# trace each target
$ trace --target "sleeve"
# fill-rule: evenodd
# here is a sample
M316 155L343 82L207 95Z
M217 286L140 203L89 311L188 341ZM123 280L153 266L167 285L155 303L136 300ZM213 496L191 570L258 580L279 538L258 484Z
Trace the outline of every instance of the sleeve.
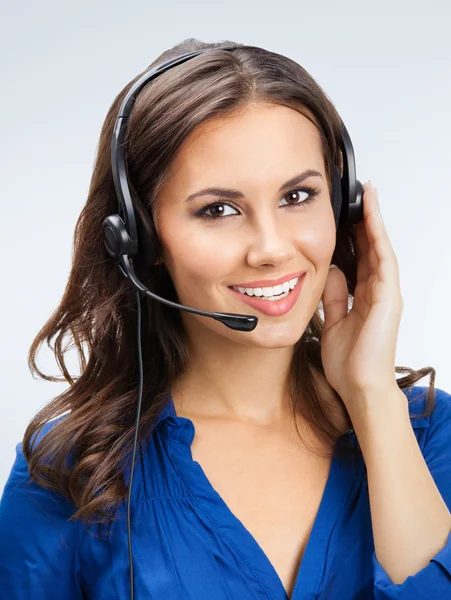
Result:
M29 476L28 467L20 442L16 447L16 458L4 489L0 505L0 596L9 600L62 600L80 600L84 598L81 588L79 577L77 521L67 522L69 517L73 511L73 507L67 500L53 492L35 484Z
M374 600L435 600L444 600L451 597L451 531L445 545L430 561L425 567L415 574L410 576L401 584L393 584L387 573L379 563L374 552L372 557L374 580ZM451 511L451 395L436 387L436 404L433 412L430 416L424 447L422 451L426 463L437 486L447 506Z

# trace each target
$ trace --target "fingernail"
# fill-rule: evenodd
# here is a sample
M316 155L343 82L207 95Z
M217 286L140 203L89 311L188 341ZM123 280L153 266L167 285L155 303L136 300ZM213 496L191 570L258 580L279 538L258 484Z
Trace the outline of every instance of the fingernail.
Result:
M329 268L329 270L334 268L337 269L338 269L338 266L334 264L331 264Z

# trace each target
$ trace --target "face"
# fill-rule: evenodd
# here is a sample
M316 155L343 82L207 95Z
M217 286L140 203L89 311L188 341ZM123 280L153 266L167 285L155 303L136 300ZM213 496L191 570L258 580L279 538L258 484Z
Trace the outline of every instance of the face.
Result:
M300 339L320 301L336 242L336 231L319 134L312 122L300 113L287 107L254 104L231 117L212 120L196 129L176 157L168 177L158 196L155 224L162 248L162 258L175 286L179 302L190 307L213 312L228 312L258 316L258 324L252 332L235 331L211 318L180 311L190 339L201 340L206 336L217 336L222 344L227 341L254 347L277 348L292 346ZM245 297L229 287L258 280L270 280L304 271L305 275L299 280L300 292L293 306L283 314L269 314L244 302ZM307 170L317 171L319 175L310 175L300 183L281 188L289 180ZM236 193L211 193L187 199L205 188L222 188Z

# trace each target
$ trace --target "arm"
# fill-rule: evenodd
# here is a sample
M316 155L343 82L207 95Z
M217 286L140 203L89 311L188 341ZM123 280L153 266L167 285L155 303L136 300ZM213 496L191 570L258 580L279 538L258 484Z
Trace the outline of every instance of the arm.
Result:
M432 600L451 596L451 486L451 396L436 389L437 404L430 421L427 439L423 455L410 422L408 405L402 390L396 390L372 399L366 398L363 405L367 407L354 425L367 470L371 515L375 549L374 564L376 577L375 584L387 589L393 588L388 596L380 595L375 598L415 598L419 588ZM443 559L441 563L444 569L431 562L433 558ZM436 594L435 589L445 590L446 596ZM417 578L409 592L409 579ZM406 590L405 594L397 595L395 588Z

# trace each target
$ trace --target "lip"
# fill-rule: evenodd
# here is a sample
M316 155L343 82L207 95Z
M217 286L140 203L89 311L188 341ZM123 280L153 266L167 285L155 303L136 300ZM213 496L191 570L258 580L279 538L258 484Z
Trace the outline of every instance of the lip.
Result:
M295 278L300 277L304 275L305 271L299 271L290 274L284 275L276 279L270 280L259 280L243 283L232 284L235 287L253 288L264 287L273 287Z
M289 312L293 307L298 299L305 280L305 271L293 290L289 294L288 296L278 301L271 301L262 299L261 297L251 296L239 292L230 287L229 288L233 294L237 295L241 301L247 304L259 312L272 316L281 316Z

